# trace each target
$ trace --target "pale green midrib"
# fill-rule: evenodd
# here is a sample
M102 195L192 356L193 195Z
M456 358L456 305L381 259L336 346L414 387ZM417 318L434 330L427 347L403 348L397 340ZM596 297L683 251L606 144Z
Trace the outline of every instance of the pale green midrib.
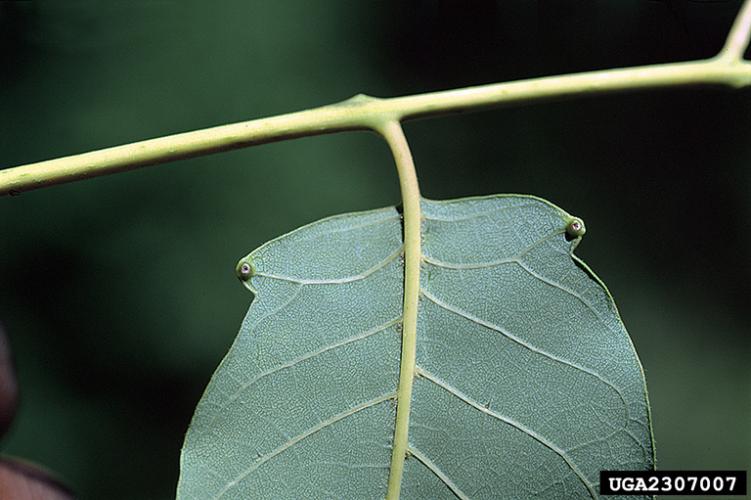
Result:
M374 127L375 131L381 134L388 144L394 157L401 187L403 211L404 269L404 284L402 344L399 377L397 389L397 408L386 496L387 500L399 500L405 460L408 450L408 436L412 391L415 373L416 353L416 333L420 283L421 247L421 201L418 183L413 161L409 147L400 124L397 120L391 120Z

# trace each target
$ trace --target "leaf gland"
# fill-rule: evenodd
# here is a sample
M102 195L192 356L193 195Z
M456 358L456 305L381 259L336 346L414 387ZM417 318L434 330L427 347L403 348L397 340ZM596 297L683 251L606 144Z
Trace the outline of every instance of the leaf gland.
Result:
M582 237L586 232L586 227L582 219L576 217L571 218L566 227L567 240L569 240Z
M236 274L240 280L244 281L248 281L251 277L255 275L255 270L253 266L251 261L243 259L244 260L239 261L235 268Z

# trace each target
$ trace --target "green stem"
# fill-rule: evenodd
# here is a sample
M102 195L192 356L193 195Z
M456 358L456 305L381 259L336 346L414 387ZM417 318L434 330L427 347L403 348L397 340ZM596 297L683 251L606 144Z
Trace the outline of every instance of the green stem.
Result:
M751 85L751 63L742 60L742 54L748 44L751 31L751 0L747 0L736 19L723 49L717 57L707 60L606 70L524 80L394 98L380 99L359 95L343 102L314 109L163 137L77 155L0 170L0 195L13 194L51 185L217 152L288 139L351 130L373 129L386 120L404 120L493 107L619 91L694 85L715 85L737 88Z
M732 63L738 63L742 61L744 53L749 44L749 39L751 36L751 1L747 0L742 6L738 13L727 37L726 42L718 57L719 58L728 60Z
M397 500L400 494L401 484L408 445L408 436L413 380L415 375L417 322L420 282L421 246L421 220L420 193L412 155L400 124L397 120L391 120L375 128L386 140L394 157L399 177L403 204L404 250L404 286L400 372L397 393L397 409L390 470L386 498L390 500Z

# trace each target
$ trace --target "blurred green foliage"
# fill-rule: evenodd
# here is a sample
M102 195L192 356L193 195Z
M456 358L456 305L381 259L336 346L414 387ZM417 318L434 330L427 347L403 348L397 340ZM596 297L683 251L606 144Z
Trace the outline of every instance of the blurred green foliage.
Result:
M384 145L372 134L350 133L263 146L38 191L0 200L0 313L15 352L23 404L2 451L31 459L57 471L84 498L168 498L174 495L181 442L193 408L214 369L230 345L251 298L233 276L235 261L268 239L323 216L399 203L393 164ZM2 2L0 11L0 165L11 166L172 133L337 102L359 92L387 96L581 70L694 59L713 55L720 47L740 2L646 1L527 2L520 0L461 2L329 2ZM425 196L437 199L502 192L530 193L544 197L586 220L588 233L578 252L609 285L644 363L651 395L659 468L751 468L751 321L748 316L751 249L751 92L684 89L582 99L407 124Z

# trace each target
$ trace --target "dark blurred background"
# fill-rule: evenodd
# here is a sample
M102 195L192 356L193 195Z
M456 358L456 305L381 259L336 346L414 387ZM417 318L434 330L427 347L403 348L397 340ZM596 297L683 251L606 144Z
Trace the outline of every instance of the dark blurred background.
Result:
M179 162L0 199L0 315L12 342L22 391L22 406L12 430L2 443L3 452L28 458L57 471L82 498L169 498L174 495L182 437L203 387L232 341L252 297L233 277L236 260L267 240L326 215L398 204L397 178L385 145L365 132L296 140ZM0 2L0 166L12 166L162 135L327 104L360 93L391 96L559 73L710 57L719 51L740 1L453 1L79 2L62 2ZM748 469L751 465L751 321L748 314L751 291L751 90L681 89L581 99L407 123L424 195L439 199L504 192L530 193L544 197L586 220L588 232L578 252L610 286L645 367L652 404L660 469Z

